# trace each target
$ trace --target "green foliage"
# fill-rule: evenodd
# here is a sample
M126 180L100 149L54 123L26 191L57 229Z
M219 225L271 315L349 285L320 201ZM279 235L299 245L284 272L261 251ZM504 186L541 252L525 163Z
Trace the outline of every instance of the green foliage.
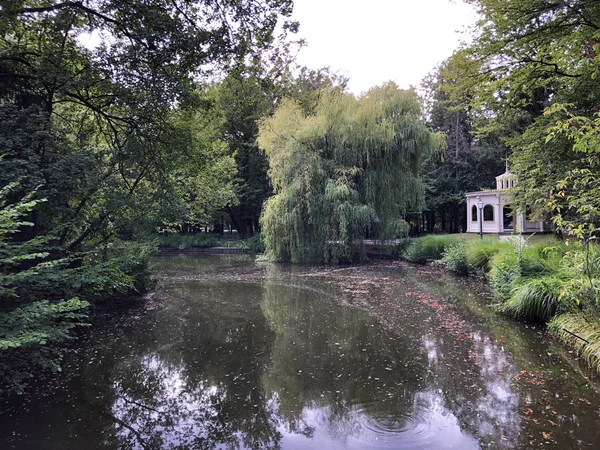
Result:
M600 9L597 2L578 0L567 2L550 2L543 0L469 0L480 12L478 32L472 45L456 53L450 60L450 65L457 74L455 85L448 83L450 101L456 104L466 101L473 117L475 133L479 136L501 135L511 154L511 170L519 176L519 184L514 188L515 203L523 212L530 207L534 219L553 220L558 232L582 239L594 237L600 221L598 146L598 108L600 104L599 49Z
M430 235L415 239L412 239L402 255L412 262L423 263L429 260L439 260L444 254L447 249L456 246L456 238L449 235Z
M7 198L11 191L16 188L17 182L0 189L0 372L0 393L6 389L19 389L24 379L28 377L27 368L33 361L48 367L53 366L53 361L49 356L50 350L39 350L39 346L44 346L50 342L63 340L69 336L68 331L72 328L82 324L86 317L84 311L89 304L75 297L66 300L55 291L38 292L40 279L49 280L62 278L64 282L70 282L63 269L64 260L49 260L50 253L45 249L47 240L41 237L24 244L15 243L11 239L21 228L33 225L22 218L33 210L39 202L29 196L14 204L8 203ZM51 302L43 298L47 292L53 297ZM25 353L33 347L34 351L30 354ZM42 287L47 288L53 285L49 283Z
M517 280L521 274L518 255L513 249L504 248L503 251L500 251L492 256L489 262L490 269L489 272L489 278L492 287L500 299L506 299L510 298L513 289Z
M87 324L86 309L90 303L133 292L142 292L151 285L149 261L155 250L154 245L114 242L99 246L88 252L67 252L55 243L59 240L53 235L44 235L22 242L15 239L22 230L33 225L22 219L33 211L41 201L31 199L31 195L15 203L9 203L6 199L17 186L13 183L0 191L0 319L0 390L19 390L35 369L39 367L60 371L61 348L58 344L62 341L72 338L71 329Z
M567 141L569 163L559 175L553 178L556 183L547 196L537 202L545 211L552 211L552 220L556 227L569 235L579 239L589 239L593 237L598 237L598 229L600 225L600 160L600 118L596 112L592 118L577 114L576 105L567 105L555 104L544 113L551 118L550 126L546 131L546 145L554 145Z
M485 237L484 239L471 241L467 243L465 250L467 260L469 265L479 270L485 271L489 270L492 257L504 249L505 250L512 249L510 244L506 242L502 242L497 239L494 239Z
M391 83L372 89L360 98L338 92L323 93L313 115L306 115L296 102L284 101L272 117L263 121L260 126L259 143L269 158L269 174L275 193L265 204L261 220L267 257L296 262L320 261L331 262L351 260L355 255L364 253L363 239L367 230L377 228L381 239L407 233L407 225L402 216L410 209L418 209L422 203L422 187L419 174L424 154L438 150L442 144L440 137L430 132L421 121L416 94L412 91L402 91Z
M457 242L446 247L442 255L441 262L446 268L454 272L462 275L466 275L472 272L473 270L472 266L468 263L465 248L466 246L464 242Z
M451 61L446 61L423 80L425 92L425 106L429 124L434 130L444 133L448 144L442 158L438 155L430 155L425 161L423 176L425 187L425 229L429 234L437 231L458 233L466 230L466 221L467 215L465 193L480 190L484 188L495 188L494 180L496 176L503 172L506 149L498 135L488 134L484 136L473 134L473 128L476 117L468 103L470 96L468 92L459 97L452 97L450 93L460 84L461 73L454 68Z
M273 61L264 61L258 65L238 67L218 85L219 104L225 115L222 137L236 161L237 174L234 180L234 186L238 202L229 204L227 209L234 227L243 239L260 230L259 219L264 201L273 193L267 175L268 165L267 156L257 146L258 124L261 119L272 114L276 106L284 97L294 99L306 113L314 113L317 104L322 93L336 90L340 92L344 90L346 80L332 73L326 68L315 70L302 67L292 71L290 49L283 45L282 54Z
M501 305L500 310L514 317L545 322L553 318L559 307L560 290L565 282L559 278L551 276L539 277L523 280L514 287L508 300Z
M195 248L200 248L213 247L217 245L217 237L200 233L194 234L178 234L174 233L172 234L159 234L157 238L158 246L162 248L172 248L176 249Z
M590 366L600 373L600 323L597 319L583 316L579 313L567 313L555 317L548 325L549 330L559 337L564 343L576 349L577 354L586 360Z
M263 253L265 250L265 246L263 238L261 232L251 237L246 239L234 242L235 246L244 250L248 250L254 253Z

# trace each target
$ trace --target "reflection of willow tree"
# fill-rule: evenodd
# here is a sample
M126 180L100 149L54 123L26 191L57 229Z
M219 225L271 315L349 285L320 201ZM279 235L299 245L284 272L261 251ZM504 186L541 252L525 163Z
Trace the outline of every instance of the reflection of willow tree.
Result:
M225 445L229 448L278 448L281 436L273 423L271 406L260 387L260 377L270 351L272 336L258 308L260 289L242 285L214 286L189 283L183 286L167 287L164 296L169 303L164 309L137 322L124 331L129 337L126 341L107 334L94 341L94 347L112 355L109 362L90 366L86 375L88 400L105 420L112 420L116 431L113 439L120 448L213 448Z
M318 410L321 423L332 433L349 436L363 425L356 418L358 408L380 426L390 429L412 428L410 421L424 422L440 420L431 417L437 409L442 416L455 417L463 430L479 436L482 441L511 445L519 443L519 395L515 390L512 378L516 372L512 360L502 347L493 343L495 339L484 332L475 335L474 340L460 338L450 327L428 335L429 326L416 310L412 315L393 318L391 324L398 334L392 333L355 310L326 301L316 301L310 289L295 289L271 284L264 287L262 309L276 335L272 353L272 362L262 378L266 392L276 392L280 414L289 425L291 432L312 432L304 420L307 410ZM406 277L411 286L403 284L393 294L410 309L413 297L402 298L407 290L428 293L436 301L464 297L464 289L460 285ZM439 320L452 319L443 315L449 310L440 313ZM312 284L305 279L307 288ZM458 315L459 322L465 317Z
M267 284L264 288L262 310L275 334L270 364L263 377L263 384L266 392L275 394L280 414L290 432L310 435L312 431L302 419L305 408L318 408L325 423L330 431L344 437L356 431L357 422L351 417L359 406L365 414L375 417L393 416L403 421L412 406L414 393L423 374L421 368L410 363L416 352L409 340L391 339L375 322L365 320L364 314L350 308L340 306L328 301L316 301L315 295L310 290Z

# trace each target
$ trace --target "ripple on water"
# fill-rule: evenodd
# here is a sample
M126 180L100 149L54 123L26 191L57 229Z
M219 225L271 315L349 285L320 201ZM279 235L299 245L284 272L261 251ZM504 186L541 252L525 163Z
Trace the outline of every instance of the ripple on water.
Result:
M450 410L444 406L444 401L439 391L424 391L415 394L412 408L408 411L383 414L370 410L369 405L364 405L357 411L362 431L355 439L357 447L419 449L476 449L480 448L478 441L471 435L464 432L458 420Z

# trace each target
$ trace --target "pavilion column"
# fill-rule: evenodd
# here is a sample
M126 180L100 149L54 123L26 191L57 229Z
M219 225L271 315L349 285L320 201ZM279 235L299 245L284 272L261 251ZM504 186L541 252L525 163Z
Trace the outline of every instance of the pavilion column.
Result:
M504 230L503 229L503 208L501 204L500 203L500 198L499 194L497 194L496 199L496 207L495 205L496 213L494 218L497 226L497 232L501 234Z

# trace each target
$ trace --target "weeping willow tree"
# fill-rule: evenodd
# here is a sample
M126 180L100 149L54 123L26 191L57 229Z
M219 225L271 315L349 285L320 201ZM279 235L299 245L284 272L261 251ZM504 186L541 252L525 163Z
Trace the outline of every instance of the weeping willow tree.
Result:
M258 142L269 158L269 174L275 195L266 201L261 218L262 229L268 256L274 259L296 262L335 262L349 260L357 255L364 255L363 239L368 231L376 232L379 238L385 239L406 233L408 226L404 218L406 211L420 208L423 202L423 188L420 177L423 158L427 152L439 150L443 145L443 137L433 133L422 123L418 98L413 90L400 90L393 82L372 89L359 98L341 92L324 92L313 115L306 116L299 105L291 100L283 102L273 116L261 121Z

